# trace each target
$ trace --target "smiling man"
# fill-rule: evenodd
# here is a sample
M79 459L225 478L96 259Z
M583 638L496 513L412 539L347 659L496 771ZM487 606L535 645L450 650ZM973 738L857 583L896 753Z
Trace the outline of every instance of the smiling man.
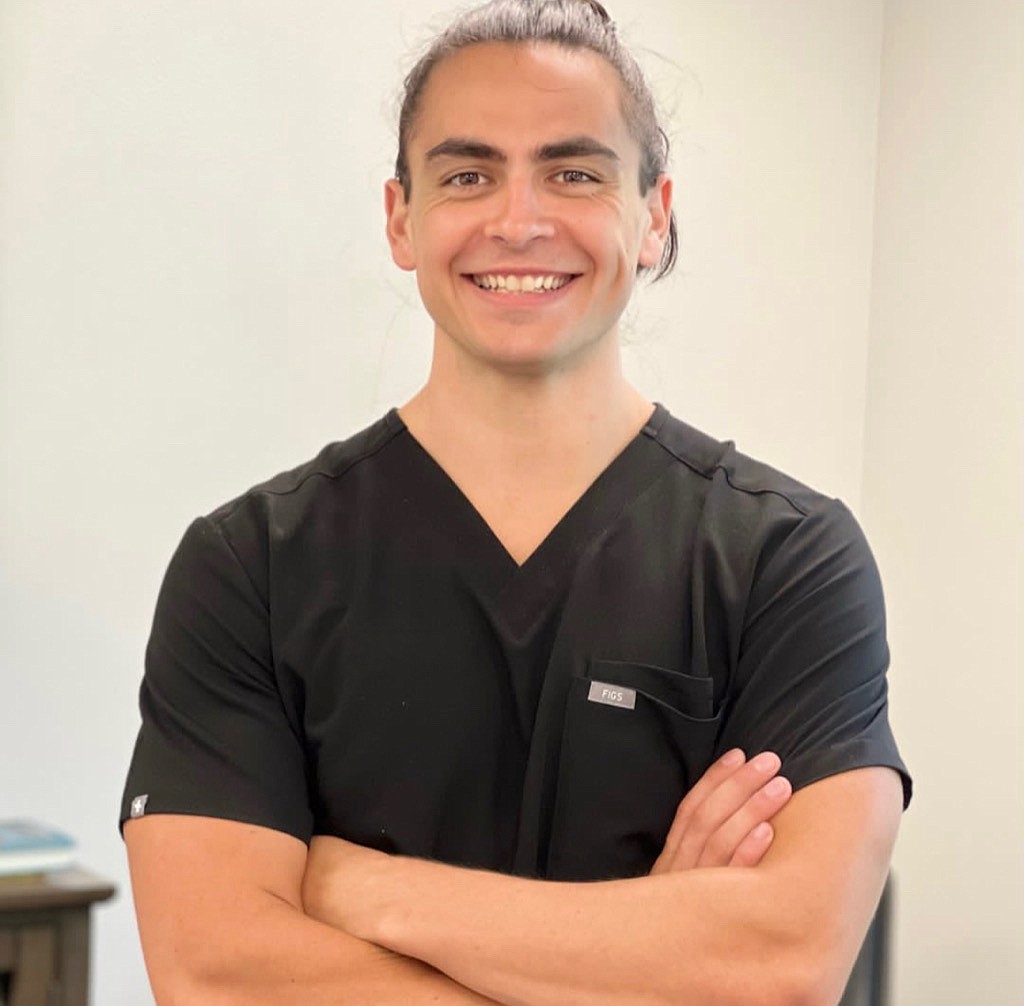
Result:
M532 375L548 387L560 385L570 371L582 366L617 376L617 325L636 282L637 269L658 265L667 234L671 186L663 174L641 191L641 152L623 117L622 86L615 68L591 50L489 43L466 47L438 65L429 79L406 153L412 175L387 183L388 231L397 264L416 271L423 302L435 321L439 352L457 352L485 367ZM450 380L438 368L448 365L437 357L426 391ZM633 435L640 426L631 417L623 432Z
M858 527L844 507L673 418L623 379L617 325L640 274L670 269L676 243L663 139L645 82L601 6L586 0L500 0L460 17L436 42L407 79L396 178L386 184L387 235L397 266L414 271L435 331L431 374L419 394L372 426L192 523L173 559L158 602L141 695L143 722L121 807L142 939L158 1003L740 1004L835 1004L880 893L909 782L887 725L885 618L876 570Z

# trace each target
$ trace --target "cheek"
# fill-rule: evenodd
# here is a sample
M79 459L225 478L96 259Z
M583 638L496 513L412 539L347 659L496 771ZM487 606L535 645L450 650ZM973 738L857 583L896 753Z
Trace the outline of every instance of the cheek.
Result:
M434 222L422 229L418 246L418 253L426 271L433 273L457 272L459 259L472 249L475 230L467 221L463 221L457 216L447 214L444 220Z
M626 213L619 203L606 201L594 196L582 206L577 216L577 233L582 243L592 251L593 256L608 263L613 259L617 262L629 260L639 248L640 224L634 215Z

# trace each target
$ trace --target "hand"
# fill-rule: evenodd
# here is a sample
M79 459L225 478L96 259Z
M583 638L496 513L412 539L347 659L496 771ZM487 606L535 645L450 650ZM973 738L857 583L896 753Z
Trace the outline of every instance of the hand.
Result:
M774 834L770 821L788 801L793 789L786 778L777 775L782 763L773 752L764 752L747 761L742 751L734 749L715 762L685 796L679 806L662 851L651 870L651 875L700 867L756 866L770 847Z
M374 897L382 871L390 858L387 854L332 836L313 836L308 850L301 891L304 913L310 917L364 939L368 939L369 922L374 906Z

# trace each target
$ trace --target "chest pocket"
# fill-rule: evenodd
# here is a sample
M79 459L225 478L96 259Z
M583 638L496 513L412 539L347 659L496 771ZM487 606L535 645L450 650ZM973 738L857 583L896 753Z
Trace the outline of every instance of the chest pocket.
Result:
M595 880L646 874L659 854L680 800L711 763L721 711L713 715L713 681L658 667L627 662L591 660L585 676L574 678L568 694L548 855L548 878L566 880Z

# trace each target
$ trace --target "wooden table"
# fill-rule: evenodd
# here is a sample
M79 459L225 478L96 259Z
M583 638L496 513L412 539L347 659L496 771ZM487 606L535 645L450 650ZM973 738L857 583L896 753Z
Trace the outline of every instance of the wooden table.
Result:
M88 1006L90 923L91 904L111 898L116 889L112 884L82 869L73 868L24 878L0 877L0 1006Z

